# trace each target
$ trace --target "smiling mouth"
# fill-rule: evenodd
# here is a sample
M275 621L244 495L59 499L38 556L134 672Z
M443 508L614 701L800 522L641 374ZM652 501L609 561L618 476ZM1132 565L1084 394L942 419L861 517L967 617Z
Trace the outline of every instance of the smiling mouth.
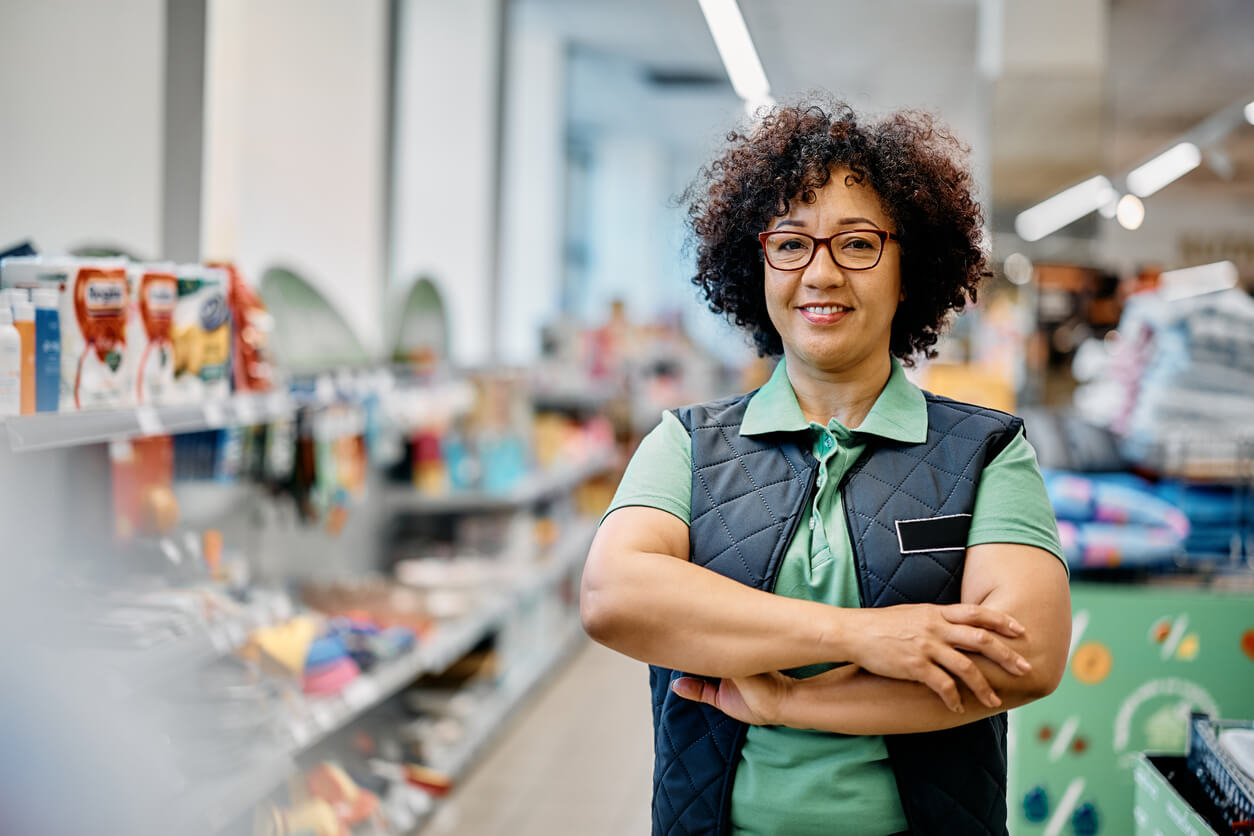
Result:
M850 307L839 305L808 305L799 307L804 312L819 315L829 315L854 310Z

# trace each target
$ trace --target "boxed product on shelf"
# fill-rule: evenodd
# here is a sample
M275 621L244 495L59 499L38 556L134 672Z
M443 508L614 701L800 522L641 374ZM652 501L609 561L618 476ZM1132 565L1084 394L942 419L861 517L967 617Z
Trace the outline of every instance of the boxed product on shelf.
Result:
M179 402L193 403L226 397L230 393L231 314L227 296L229 279L223 269L188 263L177 268L178 296L174 313L173 339L175 362L174 388Z
M178 299L178 281L173 264L132 264L129 270L135 299L130 307L129 336L137 403L159 405L171 400L175 365L173 335L174 314Z
M59 411L92 408L115 408L135 403L132 366L128 361L128 323L130 315L131 284L126 259L26 256L6 259L0 269L0 282L6 287L24 288L33 292L55 289L58 293L58 320L61 344L60 355Z

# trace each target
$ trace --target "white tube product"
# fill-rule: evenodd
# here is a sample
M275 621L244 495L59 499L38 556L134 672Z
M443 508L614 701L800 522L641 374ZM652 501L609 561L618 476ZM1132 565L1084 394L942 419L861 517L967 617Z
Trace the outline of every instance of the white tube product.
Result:
M12 311L7 305L0 305L0 417L16 416L20 414L21 404L21 373L22 363L21 340L18 330L14 327Z

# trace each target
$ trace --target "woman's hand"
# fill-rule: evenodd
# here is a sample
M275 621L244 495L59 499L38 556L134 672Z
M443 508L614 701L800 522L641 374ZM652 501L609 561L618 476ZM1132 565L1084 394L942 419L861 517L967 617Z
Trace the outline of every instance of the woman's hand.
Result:
M681 677L672 682L671 688L680 697L710 705L737 720L753 725L776 725L780 723L780 707L790 683L789 678L779 673L766 673L743 678L724 678L715 683L693 677Z
M1026 632L1021 625L1005 613L973 604L934 605L922 604L848 610L851 620L850 661L869 672L888 678L917 681L932 689L952 711L961 713L963 709L957 681L964 683L981 702L990 708L1000 707L1001 701L983 674L963 650L984 656L1014 675L1021 676L1031 671L1030 663L1000 638L1020 638Z

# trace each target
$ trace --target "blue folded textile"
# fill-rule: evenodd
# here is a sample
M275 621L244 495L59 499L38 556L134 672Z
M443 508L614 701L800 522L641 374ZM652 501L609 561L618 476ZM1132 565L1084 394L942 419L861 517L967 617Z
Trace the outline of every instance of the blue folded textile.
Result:
M1075 569L1146 567L1172 565L1182 556L1183 540L1176 532L1166 526L1123 525L1093 522L1075 522L1063 520L1058 523L1060 538L1068 565Z
M1065 520L1168 528L1181 541L1189 534L1189 519L1174 505L1160 498L1151 484L1130 474L1083 474L1049 470L1044 472L1046 488L1056 516Z

